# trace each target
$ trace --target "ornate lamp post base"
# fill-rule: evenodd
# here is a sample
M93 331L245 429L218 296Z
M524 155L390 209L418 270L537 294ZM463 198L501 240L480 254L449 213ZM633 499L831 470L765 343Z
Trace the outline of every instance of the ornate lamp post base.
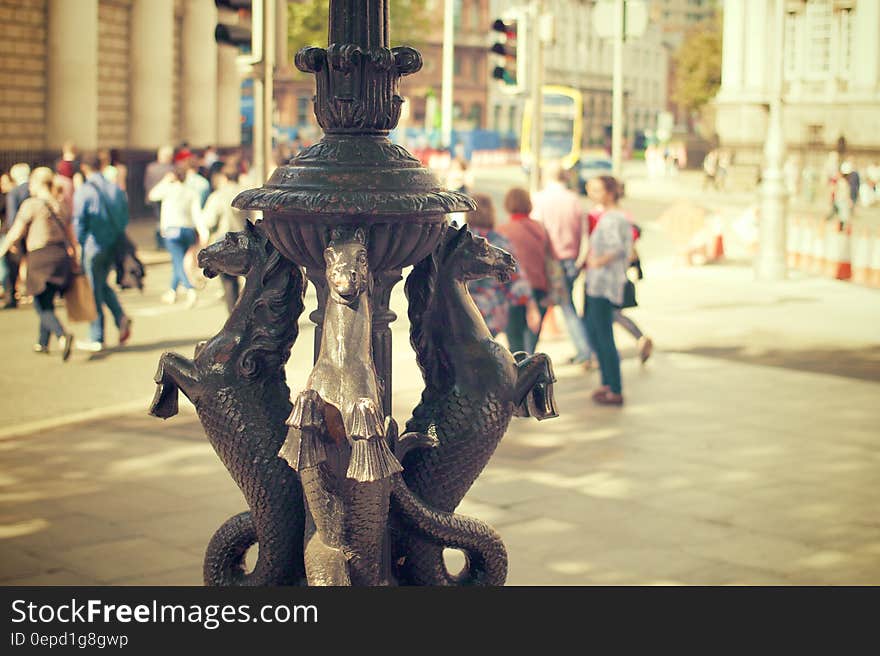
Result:
M513 416L555 417L552 365L546 355L511 354L493 340L467 291L466 281L491 276L508 278L514 269L513 257L466 230L446 227L445 214L476 208L468 196L443 190L433 175L386 136L400 116L399 78L421 69L421 55L409 47L388 48L388 0L331 0L329 48L306 48L295 57L298 68L317 75L315 113L327 136L275 171L264 187L240 193L234 206L264 212L261 224L201 252L200 263L208 274L223 272L249 275L244 294L221 332L198 349L192 361L173 354L162 355L151 413L166 419L176 413L178 389L191 399L215 449L246 496L250 510L227 521L216 533L205 557L206 584L412 585L504 584L508 558L501 538L486 524L453 512L487 463ZM426 387L402 434L391 415L391 290L407 266L415 265L406 283L411 338ZM318 292L319 306L310 316L316 324L315 363L305 389L291 402L283 371L303 308L303 268ZM458 577L445 570L443 548L463 549L469 564ZM261 546L255 571L244 573L243 554L256 542Z

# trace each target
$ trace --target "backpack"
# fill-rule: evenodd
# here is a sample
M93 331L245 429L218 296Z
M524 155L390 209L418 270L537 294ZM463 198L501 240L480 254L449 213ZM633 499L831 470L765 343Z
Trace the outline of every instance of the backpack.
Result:
M99 186L90 181L84 182L93 188L99 196L101 200L102 212L107 218L108 229L104 230L92 231L92 235L99 246L104 250L110 251L117 248L117 246L125 232L125 225L121 225L111 211L111 203Z

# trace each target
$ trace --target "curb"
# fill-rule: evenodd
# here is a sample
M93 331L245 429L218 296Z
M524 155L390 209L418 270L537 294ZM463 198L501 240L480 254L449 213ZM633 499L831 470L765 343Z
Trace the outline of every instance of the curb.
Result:
M141 400L124 403L111 406L83 411L59 417L28 422L5 428L0 429L0 441L10 440L16 438L32 437L47 431L70 425L139 413L147 414L147 410L152 402L152 397ZM181 402L179 408L181 413L195 413L195 408L188 402Z

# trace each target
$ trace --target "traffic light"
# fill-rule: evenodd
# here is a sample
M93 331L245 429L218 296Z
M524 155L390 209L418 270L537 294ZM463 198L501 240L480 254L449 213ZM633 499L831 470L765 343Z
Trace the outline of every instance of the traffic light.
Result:
M494 56L495 64L492 73L492 77L500 81L507 87L519 88L523 84L523 80L519 70L520 63L517 57L518 20L514 19L506 21L497 18L491 26L495 41L490 48L490 52Z
M233 46L250 55L254 60L259 60L261 55L260 30L252 27L260 25L263 6L263 0L215 0L215 4L219 10L236 11L238 15L238 21L233 24L220 22L216 25L214 35L217 43ZM255 33L257 37L255 44L253 36Z

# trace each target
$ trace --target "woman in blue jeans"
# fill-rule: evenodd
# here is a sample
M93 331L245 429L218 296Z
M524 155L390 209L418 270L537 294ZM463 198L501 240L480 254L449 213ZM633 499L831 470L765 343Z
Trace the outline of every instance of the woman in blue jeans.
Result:
M593 401L605 405L622 405L623 401L619 356L613 336L614 313L623 304L623 292L632 244L632 228L625 215L617 206L622 193L622 187L616 179L610 176L603 176L598 179L601 183L600 201L604 209L590 240L590 248L587 260L586 286L587 304L585 311L588 334L599 361L602 385L593 394Z
M184 168L179 167L169 173L148 193L148 199L152 202L161 202L160 223L160 232L172 260L172 275L170 283L170 289L163 294L162 301L169 304L176 303L178 287L184 287L186 304L191 308L197 300L196 291L185 271L184 258L187 252L197 241L196 223L201 211L200 200L196 192L184 185L186 173Z

